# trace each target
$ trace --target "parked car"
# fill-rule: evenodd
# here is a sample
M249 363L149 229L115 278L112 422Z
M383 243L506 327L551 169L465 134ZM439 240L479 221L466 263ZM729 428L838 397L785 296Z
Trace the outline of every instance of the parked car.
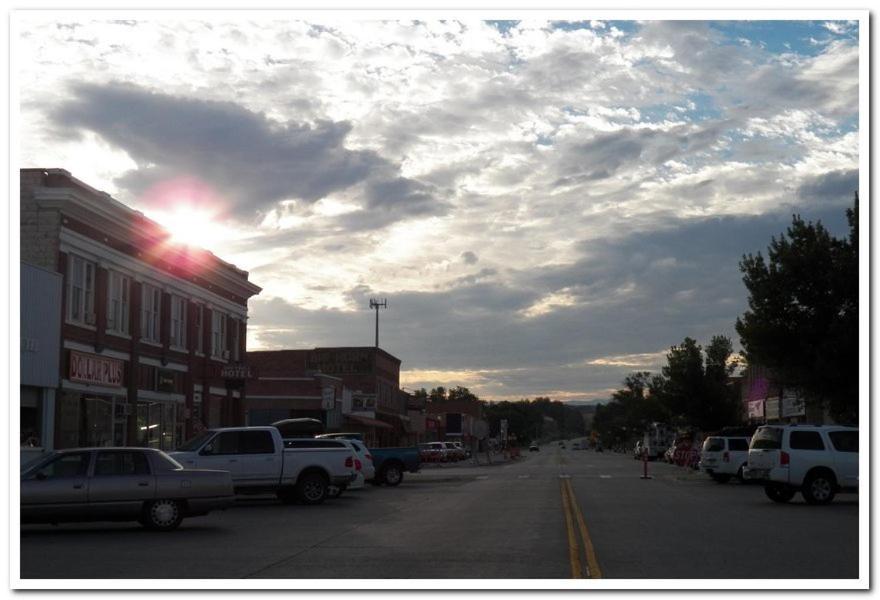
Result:
M231 474L226 471L185 468L160 450L147 448L104 447L60 450L29 466L20 476L21 523L56 523L68 521L137 521L148 528L167 532L178 527L183 518L204 515L213 510L224 509L235 503Z
M236 493L256 493L275 492L284 503L299 501L305 504L319 504L326 498L328 485L346 486L357 478L351 448L334 440L322 440L311 438L283 439L279 430L273 426L224 428L208 430L169 454L185 466L195 468L216 468L230 471Z
M745 477L764 482L766 495L773 501L784 503L790 501L798 491L808 504L828 504L840 492L858 492L858 428L843 426L786 425L782 426L761 426L755 433L750 443Z
M466 459L466 454L463 448L459 442L443 442L444 445L447 451L448 460L455 462Z
M348 447L351 453L351 464L354 468L355 474L354 480L347 484L339 485L332 484L328 486L327 493L327 498L338 498L345 491L351 489L361 489L365 486L364 464L355 446L355 441L342 438L320 440L316 438L316 443L323 447L327 444L336 444ZM345 464L349 464L348 459Z
M449 459L449 453L444 443L442 442L427 442L429 443L419 444L419 451L421 460L425 462L447 462Z
M379 485L384 484L390 486L398 486L403 480L405 472L415 473L419 471L421 466L420 450L416 447L394 447L390 448L372 448L368 449L373 461L376 475L372 480L372 484Z
M529 447L529 451L532 452L540 451L539 445L537 443L533 442L534 443L531 443Z
M750 438L738 436L709 436L703 443L700 461L700 468L709 475L715 481L719 483L725 483L735 476L739 479L743 480L743 471L748 459L748 451Z

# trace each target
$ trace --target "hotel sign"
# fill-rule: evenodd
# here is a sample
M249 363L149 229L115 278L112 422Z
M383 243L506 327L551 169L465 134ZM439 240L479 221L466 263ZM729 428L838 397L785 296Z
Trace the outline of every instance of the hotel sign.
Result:
M69 371L68 376L70 380L90 384L117 386L123 386L123 361L102 356L83 353L71 350L69 357Z

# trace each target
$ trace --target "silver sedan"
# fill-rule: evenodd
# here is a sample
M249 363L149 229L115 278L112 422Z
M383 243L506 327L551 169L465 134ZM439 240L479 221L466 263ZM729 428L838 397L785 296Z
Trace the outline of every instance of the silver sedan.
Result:
M115 447L111 448L80 448L56 451L25 469L21 475L20 502L22 523L57 523L67 521L115 521L136 520L147 528L168 531L175 529L185 517L200 516L216 509L224 509L234 503L234 492L230 473L226 471L187 469L159 449Z

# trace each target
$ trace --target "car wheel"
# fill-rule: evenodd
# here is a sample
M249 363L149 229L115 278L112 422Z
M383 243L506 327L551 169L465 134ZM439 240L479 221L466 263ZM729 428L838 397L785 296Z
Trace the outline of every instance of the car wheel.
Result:
M745 465L741 465L738 469L736 474L735 476L740 483L742 483L745 481L744 472Z
M795 491L787 486L779 485L767 485L764 487L766 496L775 502L782 503L787 503L794 497Z
M322 503L328 494L328 484L324 476L317 473L310 473L299 478L296 487L298 498L303 504L310 505L316 505Z
M836 483L832 475L823 472L811 473L805 480L801 492L804 499L808 504L815 505L830 504L836 493Z
M731 475L721 474L712 474L711 476L714 481L721 484L727 483L731 479Z
M400 467L395 464L384 466L381 479L387 486L397 486L403 481L403 473Z
M164 499L148 502L144 508L144 512L140 520L143 525L149 529L160 531L170 531L176 529L180 524L183 518L182 510L180 505L176 500Z

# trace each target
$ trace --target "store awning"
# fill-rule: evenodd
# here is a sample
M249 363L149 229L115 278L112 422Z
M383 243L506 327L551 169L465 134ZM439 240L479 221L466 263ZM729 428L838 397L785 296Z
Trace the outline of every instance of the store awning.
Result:
M372 427L380 428L393 429L392 425L376 419L368 417L355 415L345 415L345 418L360 424Z

